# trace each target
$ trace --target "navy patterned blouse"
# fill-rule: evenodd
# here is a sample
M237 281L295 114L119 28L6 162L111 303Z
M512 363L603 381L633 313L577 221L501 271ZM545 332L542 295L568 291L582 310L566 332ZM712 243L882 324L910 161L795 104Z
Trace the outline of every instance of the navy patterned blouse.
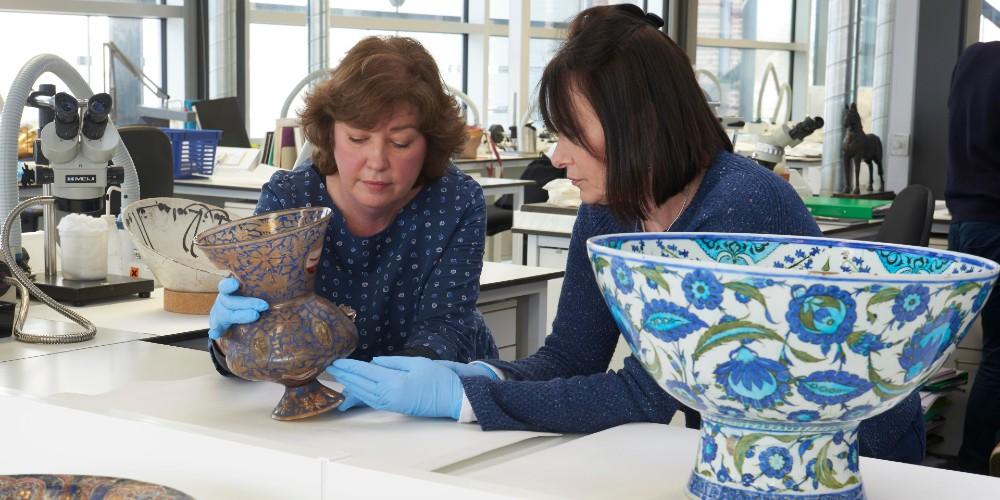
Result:
M326 206L333 210L316 278L316 293L335 303L348 305L356 311L359 343L351 358L367 361L377 355L417 355L448 360L465 361L498 356L495 343L475 305L478 299L485 238L485 207L482 189L476 181L451 165L443 176L427 185L402 209L386 229L370 237L356 237L348 230L344 217L328 194L324 178L309 161L291 171L277 171L263 189L255 212L260 213L299 207Z

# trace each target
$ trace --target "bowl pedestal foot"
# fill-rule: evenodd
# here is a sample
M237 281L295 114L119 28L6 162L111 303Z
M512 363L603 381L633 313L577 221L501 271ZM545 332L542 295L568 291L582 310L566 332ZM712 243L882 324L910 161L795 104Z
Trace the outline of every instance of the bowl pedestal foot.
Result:
M286 386L285 392L272 413L272 418L285 421L302 419L320 414L333 409L340 405L346 399L342 394L324 385L315 379L303 385L294 387Z
M696 463L687 487L689 497L703 499L723 499L738 498L751 499L788 498L843 500L861 500L865 498L858 468L857 422L851 422L838 425L821 425L802 423L776 423L735 421L704 415Z

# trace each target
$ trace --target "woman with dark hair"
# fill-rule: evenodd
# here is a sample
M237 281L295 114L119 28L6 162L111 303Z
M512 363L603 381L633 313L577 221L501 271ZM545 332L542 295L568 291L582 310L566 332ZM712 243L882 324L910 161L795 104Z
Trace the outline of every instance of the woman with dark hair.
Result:
M356 311L359 343L351 358L366 360L379 355L411 356L466 361L498 355L492 336L476 309L485 237L485 205L481 186L450 163L451 156L465 144L466 131L454 99L446 93L437 66L428 52L417 42L407 37L367 38L355 45L325 81L308 95L301 118L305 135L315 147L311 160L292 171L278 171L263 188L256 209L258 213L298 207L327 206L333 211L316 277L316 292L334 303L348 305ZM269 305L259 299L234 295L240 284L231 277L219 283L220 294L210 313L210 339L218 339L232 324L254 322ZM211 343L213 357L220 372L229 374L223 354ZM351 397L340 408L347 409L357 401Z
M632 356L619 372L606 372L620 333L595 281L585 246L586 239L601 234L643 231L741 232L818 236L822 234L793 189L779 177L750 160L736 155L704 98L687 57L660 29L662 20L630 4L585 9L572 23L566 42L545 69L539 87L541 110L547 126L561 138L552 159L580 189L583 201L571 237L567 267L555 321L544 346L528 358L512 362L492 360L464 364L423 361L417 369L395 368L395 358L376 358L377 365L339 359L328 371L346 385L346 391L373 407L405 413L451 417L461 421L478 421L484 430L508 429L579 433L592 432L631 422L669 422L681 405L661 389ZM917 396L912 396L890 411L862 423L860 442L863 455L919 463L924 451L923 423Z

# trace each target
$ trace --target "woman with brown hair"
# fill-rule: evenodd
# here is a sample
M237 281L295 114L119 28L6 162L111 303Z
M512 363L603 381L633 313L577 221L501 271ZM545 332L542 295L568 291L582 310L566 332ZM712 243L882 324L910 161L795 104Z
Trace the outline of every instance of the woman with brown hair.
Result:
M346 392L373 407L414 415L451 417L461 421L478 421L484 430L527 430L576 433L593 432L631 422L669 422L676 411L686 409L658 386L634 357L626 358L624 370L607 372L620 332L595 280L585 245L588 238L603 234L648 231L758 233L821 236L818 227L789 183L752 161L736 154L703 96L687 56L659 29L664 22L631 4L587 8L571 23L568 38L546 68L539 83L540 108L547 127L560 135L552 160L580 189L582 202L572 234L565 277L552 332L535 355L511 363L493 359L469 364L409 361L396 368L397 358L377 358L373 364L338 359L328 371L345 384ZM918 463L924 455L923 420L915 394L893 409L860 424L861 454Z
M262 189L256 212L324 205L333 210L317 272L316 292L335 303L348 305L357 312L358 346L351 358L365 360L380 355L416 356L463 361L497 356L496 345L476 308L485 237L485 206L481 186L451 164L450 157L463 145L467 134L454 99L446 93L437 66L428 52L411 38L366 38L353 47L327 80L308 95L301 118L305 135L315 147L311 159L292 171L278 171ZM269 305L259 299L235 295L240 283L231 277L219 283L220 294L210 313L210 339L218 339L232 324L254 322ZM211 341L213 359L221 373L228 374L224 357ZM340 408L347 409L356 401L350 398Z

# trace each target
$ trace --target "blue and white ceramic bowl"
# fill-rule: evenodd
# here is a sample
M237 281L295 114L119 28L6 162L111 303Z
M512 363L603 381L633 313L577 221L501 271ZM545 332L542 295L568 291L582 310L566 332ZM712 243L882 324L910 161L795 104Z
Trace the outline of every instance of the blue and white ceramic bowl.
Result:
M812 498L855 499L864 497L858 465L857 423L892 408L935 372L967 332L990 293L1000 268L994 261L943 250L836 239L742 234L686 233L639 233L593 237L587 244L596 279L614 319L644 368L670 395L703 414L702 440L687 492L698 498Z

